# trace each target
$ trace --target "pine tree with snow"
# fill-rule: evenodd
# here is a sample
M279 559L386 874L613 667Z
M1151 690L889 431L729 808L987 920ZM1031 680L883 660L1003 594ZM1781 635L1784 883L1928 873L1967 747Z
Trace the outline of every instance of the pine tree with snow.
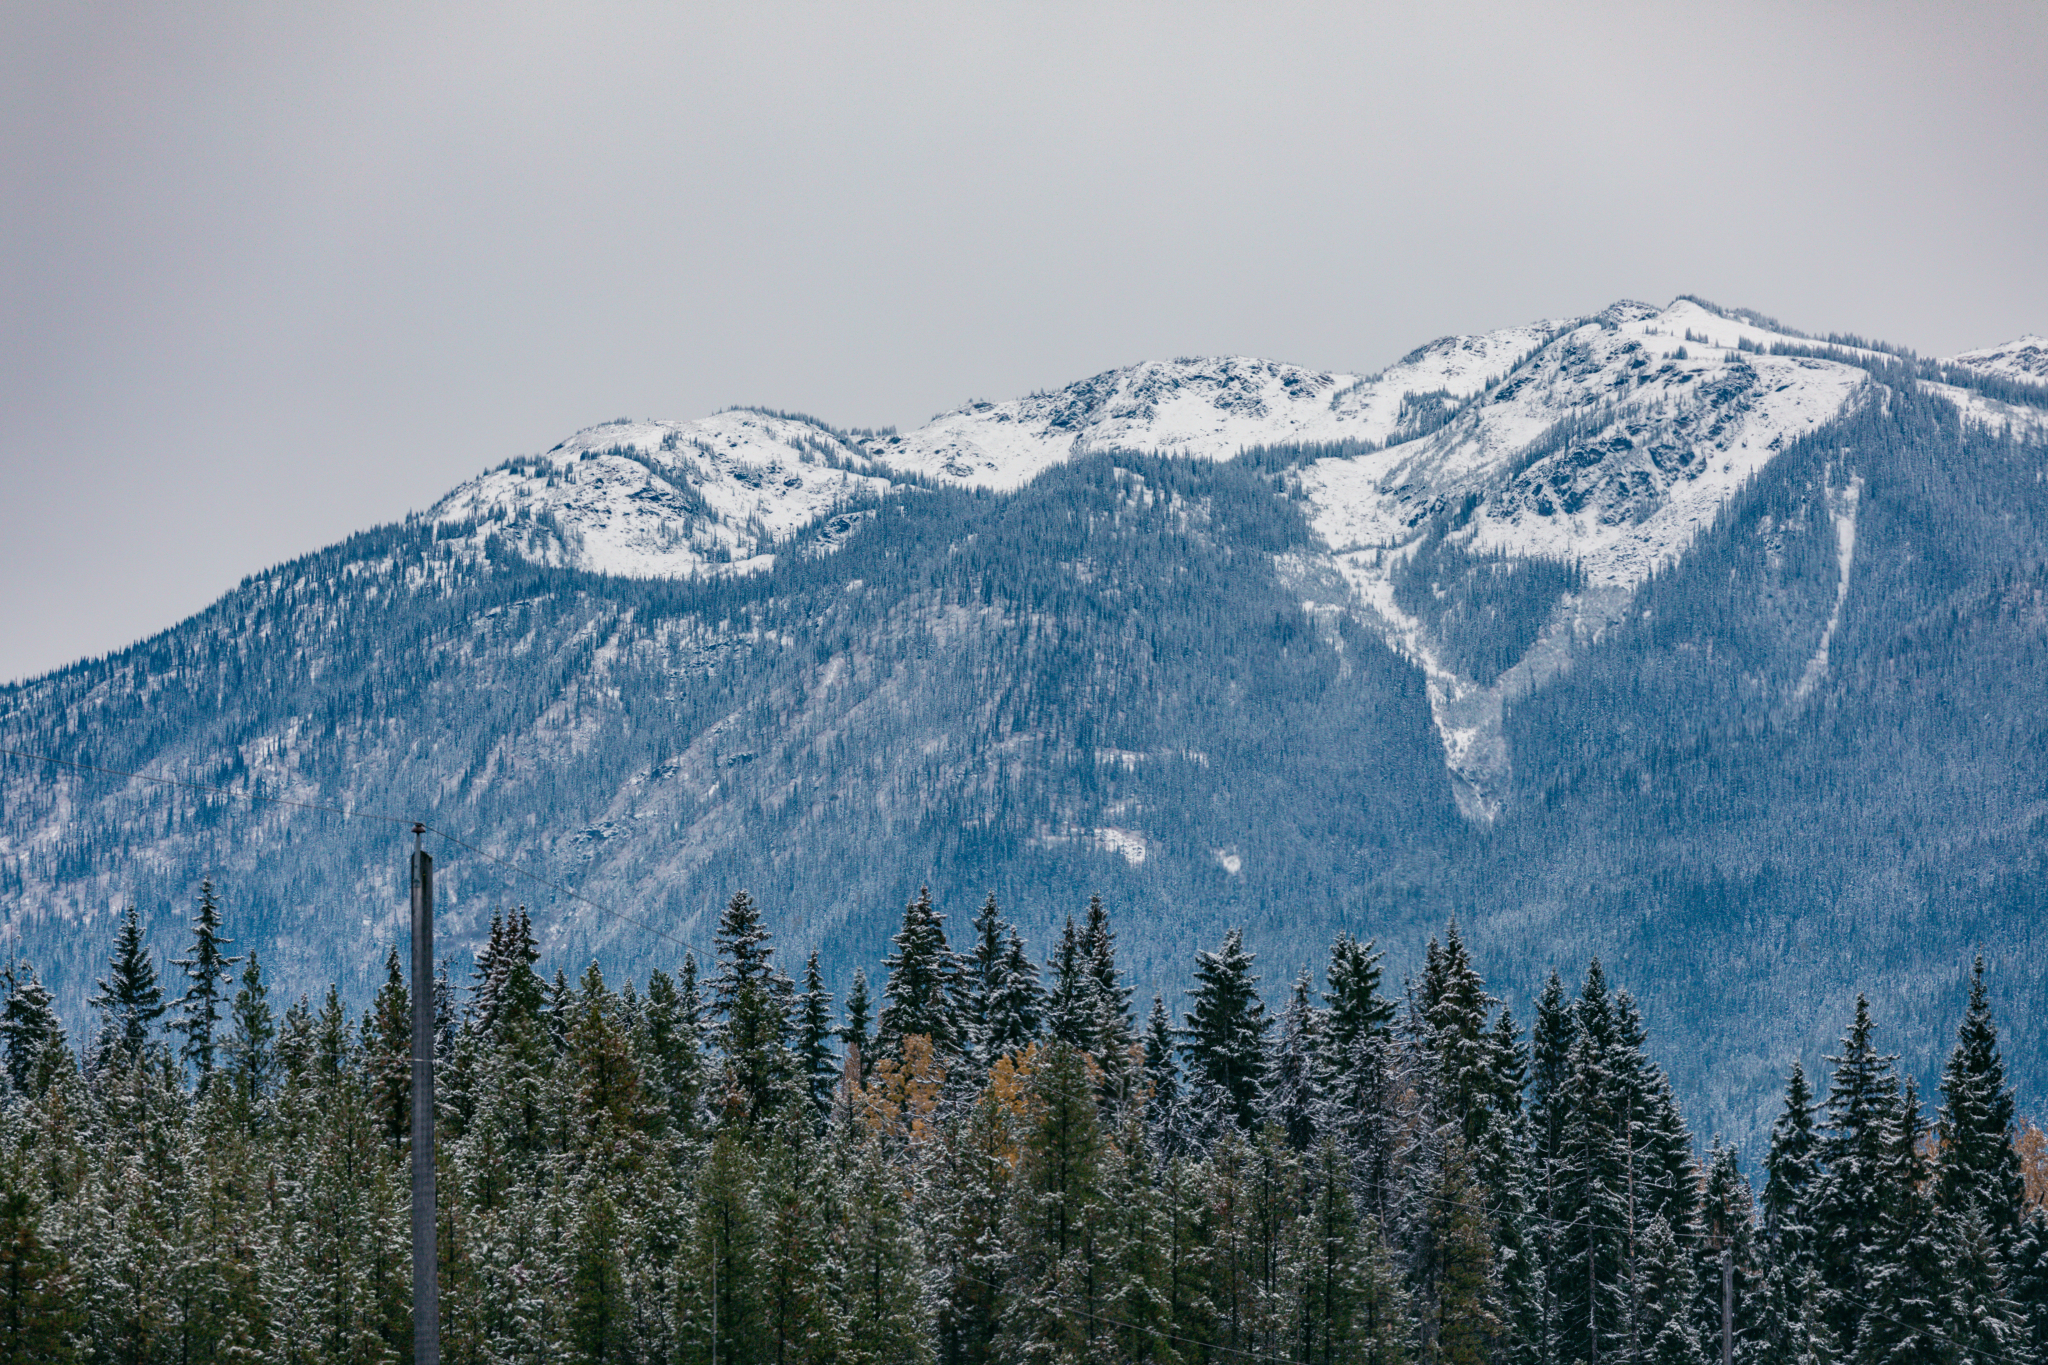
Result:
M172 960L183 972L190 985L176 1003L176 1014L169 1028L185 1038L178 1056L193 1068L201 1093L210 1085L215 1065L218 1033L226 987L232 980L229 968L240 959L222 951L231 941L222 937L219 906L210 880L202 880L200 899L193 921L193 945L187 956Z
M694 955L685 954L683 987L658 967L649 974L646 1003L643 1010L650 1089L666 1116L666 1129L674 1136L688 1141L699 1135L704 1079L704 1063L701 1033L703 1008L697 991Z
M0 1365L66 1365L77 1358L74 1343L82 1325L77 1281L67 1255L44 1236L44 1210L16 1170L0 1167Z
M1116 963L1114 931L1100 896L1092 894L1077 946L1084 966L1085 991L1094 1014L1093 1039L1087 1049L1113 1077L1120 1077L1127 1068L1133 1039L1132 988L1124 981Z
M1973 1208L1997 1240L2004 1242L2017 1234L2024 1209L2024 1180L2014 1142L2014 1097L2006 1076L1985 983L1983 957L1974 962L1967 1011L1941 1079L1943 1103L1938 1112L1935 1133L1940 1154L1935 1183L1936 1204L1949 1218L1960 1219Z
M831 1019L832 994L824 986L817 951L813 950L807 959L802 993L797 997L795 1064L800 1087L816 1121L821 1125L830 1108L833 1091L841 1071L831 1045L834 1035Z
M1815 1265L1815 1232L1811 1205L1820 1177L1820 1138L1815 1125L1815 1102L1801 1064L1795 1059L1788 1078L1783 1110L1773 1124L1765 1162L1766 1180L1762 1197L1763 1233L1771 1248L1775 1263L1802 1271Z
M847 1000L845 1022L840 1028L839 1035L847 1054L857 1066L859 1078L864 1080L871 1071L876 1059L875 1041L870 1028L872 1020L872 997L864 970L856 968Z
M1574 1024L1562 1090L1551 1099L1559 1126L1558 1145L1545 1176L1549 1191L1549 1291L1555 1307L1550 1321L1558 1359L1596 1365L1628 1349L1628 1320L1633 1306L1627 1287L1626 1261L1631 1239L1629 1187L1631 1127L1622 1109L1633 1059L1620 1053L1615 1004L1598 958L1593 960L1573 1008Z
M1232 928L1216 951L1198 951L1188 1010L1182 1032L1182 1050L1191 1075L1216 1087L1226 1099L1230 1116L1239 1124L1248 1127L1254 1121L1259 1090L1265 1071L1264 1040L1271 1023L1256 990L1258 979L1251 971L1255 958L1243 948L1241 931Z
M387 949L385 979L362 1021L362 1053L364 1069L383 1138L392 1156L403 1152L410 1138L412 1074L410 998L396 946Z
M1313 984L1306 967L1299 974L1279 1021L1279 1030L1260 1095L1263 1121L1277 1125L1296 1152L1307 1152L1316 1138L1318 1116L1322 1112L1325 1081L1321 1067L1323 1015L1313 1002Z
M782 988L783 977L775 968L769 934L752 899L743 891L734 894L723 914L714 940L720 963L711 987L716 1010L722 1018L719 1037L730 1084L737 1089L749 1120L757 1120L772 1109L791 1080L792 1062L787 1049L790 1031L788 994Z
M1075 924L1070 915L1066 920L1049 966L1052 980L1045 1005L1045 1027L1048 1039L1084 1052L1092 1051L1095 1041L1096 1018L1087 962Z
M1857 1365L1953 1365L1959 1349L1948 1338L1950 1301L1955 1291L1953 1250L1940 1226L1928 1187L1930 1173L1922 1147L1926 1130L1915 1083L1908 1079L1902 1091L1891 1089L1892 1102L1877 1120L1869 1192L1873 1216L1867 1239L1848 1268L1857 1281L1852 1292L1835 1289L1835 1312L1857 1316L1852 1353ZM1875 1052L1847 1046L1841 1066L1865 1066ZM1837 1174L1831 1165L1827 1179L1833 1181Z
M13 1093L34 1096L47 1089L48 1078L38 1075L47 1049L64 1044L65 1032L56 1011L52 994L40 981L33 966L23 960L0 969L0 987L5 987L6 999L0 1006L0 1064L4 1064L7 1083Z
M1901 1098L1894 1057L1877 1051L1867 999L1858 994L1854 1016L1837 1053L1827 1057L1835 1068L1830 1081L1820 1148L1823 1170L1811 1198L1815 1264L1821 1278L1823 1311L1827 1327L1845 1352L1856 1352L1865 1296L1863 1265L1869 1247L1876 1246L1884 1213L1885 1172L1901 1169L1896 1147Z
M1699 1285L1692 1259L1669 1223L1661 1214L1653 1214L1640 1232L1633 1261L1634 1321L1630 1324L1634 1358L1648 1365L1705 1365L1707 1355L1694 1314Z
M989 1046L996 1003L1003 990L1005 936L1010 927L1001 914L996 895L991 891L971 924L973 948L962 961L961 1022L972 1058L985 1068L994 1058Z
M2006 1267L2006 1288L2025 1326L2027 1347L2035 1361L2048 1360L2048 1209L2030 1207L2008 1253Z
M842 1181L838 1204L844 1211L840 1242L837 1308L843 1343L840 1359L848 1365L923 1365L932 1358L931 1303L923 1282L921 1250L901 1171L896 1169L883 1139L871 1135Z
M928 887L906 906L901 929L892 940L894 951L883 961L888 974L877 1024L876 1050L883 1056L900 1056L905 1038L914 1034L929 1038L936 1056L944 1062L961 1055L967 1041L956 1005L961 973L959 961L946 942L942 916L933 905Z
M1031 959L1020 936L1013 927L1007 932L1002 955L999 987L991 999L985 1048L987 1061L992 1064L994 1058L1019 1052L1039 1038L1044 1022L1046 998L1037 964Z
M1338 1064L1351 1055L1355 1044L1361 1037L1389 1028L1396 1014L1395 1003L1380 994L1382 956L1370 940L1362 944L1345 931L1332 942L1326 977L1327 990L1323 998L1327 1013L1326 1040L1332 1060Z
M252 949L245 957L238 990L230 1006L231 1031L225 1046L225 1071L247 1122L254 1122L257 1105L268 1092L272 1078L274 1045L278 1029L268 1002L268 991L256 951Z
M1145 1025L1143 1067L1147 1095L1146 1116L1153 1139L1164 1153L1178 1156L1185 1141L1182 1090L1172 1025L1161 996L1156 994Z
M166 1009L152 957L142 939L138 911L131 905L122 918L107 977L100 979L89 1003L101 1014L101 1036L97 1049L103 1057L109 1048L117 1049L130 1063L140 1059L151 1038L153 1026Z

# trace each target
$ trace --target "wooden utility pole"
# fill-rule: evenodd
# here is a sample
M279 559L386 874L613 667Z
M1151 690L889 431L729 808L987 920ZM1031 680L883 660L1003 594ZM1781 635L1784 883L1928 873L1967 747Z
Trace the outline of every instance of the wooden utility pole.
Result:
M432 859L419 844L426 827L416 822L411 878L412 964L411 1152L412 1166L412 1244L414 1339L413 1365L439 1365L438 1274L436 1239L436 1184L434 1138L434 1074L435 1028Z
M1721 1250L1722 1306L1721 1337L1721 1353L1722 1365L1732 1365L1732 1323L1733 1277L1732 1238L1723 1233Z

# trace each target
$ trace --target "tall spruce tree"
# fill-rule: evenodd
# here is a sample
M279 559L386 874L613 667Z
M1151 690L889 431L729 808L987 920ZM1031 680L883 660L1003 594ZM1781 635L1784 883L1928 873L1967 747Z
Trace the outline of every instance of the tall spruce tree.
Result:
M962 1055L967 1041L958 1008L962 967L947 943L942 916L934 907L928 887L921 889L919 896L906 905L901 929L892 941L894 951L883 961L888 975L877 1025L876 1050L885 1055L900 1056L905 1038L916 1034L929 1038L936 1056L947 1062Z
M730 1084L740 1097L744 1114L751 1122L767 1114L782 1097L793 1069L787 1047L790 1033L790 991L786 989L787 979L775 969L770 935L751 896L741 890L727 903L714 938L719 967L711 985L715 1008L721 1018L720 1041Z
M1330 1056L1341 1064L1361 1037L1388 1028L1396 1015L1395 1003L1380 994L1382 955L1371 940L1361 944L1348 932L1341 932L1331 945L1324 1001L1327 1010L1325 1036Z
M986 1060L1020 1051L1038 1038L1043 1027L1046 994L1042 986L1038 968L1015 929L1011 927L1005 939L1000 976L1000 986L991 999L985 1049Z
M1951 1219L1959 1219L1974 1209L2001 1245L2017 1235L2024 1210L2025 1183L2014 1144L2014 1097L2006 1076L1984 978L1984 961L1980 955L1974 962L1967 1010L1941 1080L1943 1099L1935 1130L1940 1155L1935 1188L1936 1205Z
M1826 1119L1821 1144L1823 1171L1812 1197L1815 1263L1820 1279L1822 1312L1826 1326L1844 1352L1856 1352L1864 1305L1864 1261L1879 1237L1884 1210L1885 1172L1901 1170L1895 1130L1900 1122L1900 1090L1893 1057L1877 1051L1867 999L1858 994L1854 1016L1837 1053L1827 1057L1834 1066L1825 1107Z
M61 1047L65 1036L51 993L41 983L34 967L26 962L9 963L0 973L0 986L5 986L6 1000L0 1007L0 1063L4 1063L8 1087L16 1094L39 1095L47 1083L46 1078L39 1083L39 1069L46 1050L54 1044Z
M179 1058L192 1067L202 1094L212 1080L225 990L232 980L229 969L240 959L222 951L231 941L222 937L219 907L211 880L202 880L200 899L192 922L193 944L187 956L173 959L190 984L176 1003L176 1015L169 1028L184 1037Z
M1314 1003L1313 983L1306 967L1298 975L1287 1004L1281 1013L1279 1030L1262 1088L1261 1108L1266 1122L1276 1125L1296 1152L1307 1152L1316 1138L1318 1117L1322 1113L1326 1082L1321 1063L1324 1016Z
M137 909L132 906L124 913L110 960L108 977L100 979L89 1003L101 1013L101 1049L114 1048L131 1061L140 1058L151 1039L153 1026L166 1010L153 959L143 941Z
M796 1025L796 1067L805 1099L820 1126L830 1109L833 1091L840 1072L831 1044L834 1034L831 1018L832 995L825 987L820 969L818 951L812 950L806 962L803 991L798 997L798 1015Z
M1815 1124L1815 1103L1801 1064L1795 1059L1788 1077L1784 1107L1773 1125L1765 1163L1766 1180L1762 1198L1764 1233L1777 1263L1804 1270L1813 1264L1814 1238L1812 1200L1820 1175L1820 1140Z
M1100 896L1092 895L1078 944L1083 966L1084 989L1093 1015L1093 1039L1088 1049L1105 1069L1119 1075L1127 1067L1133 1036L1133 1022L1130 1002L1133 989L1123 980L1116 961L1114 930Z
M245 957L238 990L230 1006L231 1031L225 1048L227 1077L246 1111L253 1114L254 1107L269 1090L277 1026L268 1002L268 992L257 953L253 948Z
M1226 1100L1229 1114L1238 1124L1249 1127L1255 1119L1260 1086L1265 1072L1264 1040L1271 1022L1256 990L1258 979L1251 971L1255 957L1244 949L1241 930L1231 929L1215 951L1198 951L1188 1010L1182 1032L1184 1054L1192 1075L1217 1087Z
M1049 1039L1086 1053L1094 1048L1097 1023L1087 961L1079 933L1072 918L1067 916L1050 964L1052 984L1047 994L1045 1027Z
M844 1024L840 1027L840 1037L848 1055L857 1065L860 1079L864 1079L872 1069L876 1058L875 1041L871 1030L872 1018L872 997L864 970L856 968L847 999Z
M1003 918L993 890L971 924L973 948L962 963L961 1021L970 1054L983 1067L993 1060L990 1043L998 1001L1004 991L1005 937L1011 926Z

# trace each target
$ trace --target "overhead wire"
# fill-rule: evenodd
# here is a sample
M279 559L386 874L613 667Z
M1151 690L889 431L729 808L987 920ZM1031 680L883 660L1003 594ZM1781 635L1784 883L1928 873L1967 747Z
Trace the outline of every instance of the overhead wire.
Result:
M607 906L574 889L490 853L455 834L412 817L270 795L212 784L71 760L0 745L0 755L77 770L232 798L329 814L349 820L364 820L419 828L491 864L548 889L608 917L630 925L708 959L716 955L700 946L639 918Z

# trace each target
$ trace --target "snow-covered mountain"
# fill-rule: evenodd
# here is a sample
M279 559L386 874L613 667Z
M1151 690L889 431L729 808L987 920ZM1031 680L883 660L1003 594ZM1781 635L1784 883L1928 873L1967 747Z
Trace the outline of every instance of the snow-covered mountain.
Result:
M749 887L840 983L921 883L959 912L996 888L1042 946L1092 890L1127 910L1129 965L1147 987L1184 980L1188 948L1235 924L1288 972L1341 928L1412 948L1453 909L1514 990L1598 950L1718 1066L1671 1059L1724 1133L1753 1133L1790 1046L1816 1054L1862 988L1900 1019L1929 1020L1978 946L2008 944L2014 1055L2048 1057L2048 977L2022 926L2048 895L2048 567L2048 396L2028 375L2029 340L1937 361L1686 299L1434 342L1373 373L1240 358L1143 363L1008 403L969 404L906 434L848 431L764 410L601 425L468 481L421 516L257 574L205 612L121 653L0 690L0 747L282 796L311 807L260 805L86 771L0 763L0 922L76 1006L103 967L108 916L139 903L160 949L179 948L192 885L209 868L236 910L236 933L296 990L337 977L363 999L405 868L385 825L338 821L321 807L404 815L465 836L499 863L451 853L440 890L448 944L472 944L497 906L546 895L509 863L700 943L723 897ZM551 964L674 965L673 946L560 898L541 906Z
M1436 340L1375 374L1332 373L1245 357L1140 363L1015 401L970 403L905 434L842 433L808 420L738 409L693 422L616 422L588 429L543 455L513 462L455 490L432 511L440 521L473 520L534 561L639 577L765 571L781 548L829 551L857 524L860 507L893 491L902 477L1012 491L1059 464L1097 452L1134 452L1216 460L1283 446L1312 456L1293 480L1349 594L1321 605L1353 614L1426 670L1447 763L1469 818L1496 819L1510 766L1499 732L1503 704L1567 666L1575 647L1618 619L1641 584L1684 554L1734 494L1791 442L1833 420L1878 389L1859 363L1891 358L1863 347L1828 346L1836 358L1771 353L1814 348L1760 318L1681 299L1664 308L1621 302L1594 316ZM1461 670L1439 627L1400 605L1401 583L1425 544L1499 561L1501 573L1528 562L1570 566L1578 586L1558 596L1542 630L1507 669L1483 678ZM1945 385L1944 393L1978 421L2034 423L2040 413ZM1847 482L1827 494L1841 523L1845 579L1854 547L1855 486ZM2002 375L2027 362L2024 343L1954 359Z
M2048 337L2029 334L2001 345L1965 352L1946 358L1943 363L1962 368L1983 376L2008 379L2048 386Z
M690 422L617 420L584 430L541 455L517 459L456 488L429 511L434 521L478 521L532 561L631 577L689 577L708 572L760 572L772 566L776 547L802 540L829 549L851 526L837 514L851 502L871 500L895 487L884 469L841 435L809 420L745 410L732 410Z

